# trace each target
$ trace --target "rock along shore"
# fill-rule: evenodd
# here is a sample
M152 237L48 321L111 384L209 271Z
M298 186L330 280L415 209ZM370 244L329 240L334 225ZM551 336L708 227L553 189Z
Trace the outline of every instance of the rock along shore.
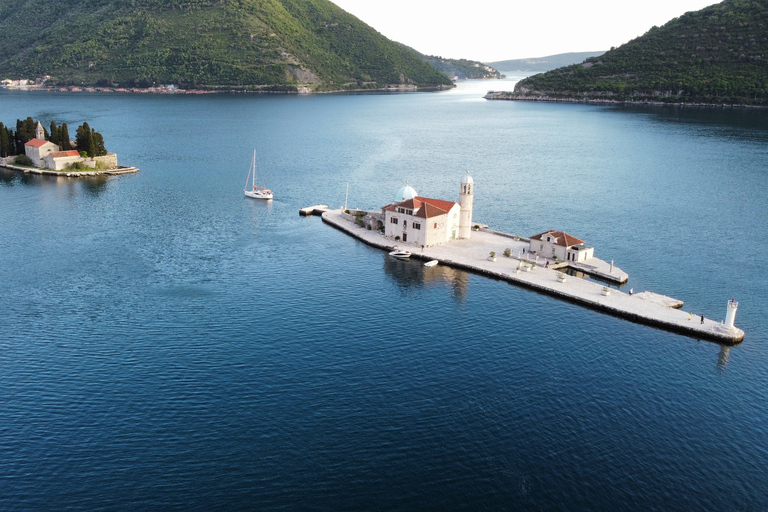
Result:
M556 270L539 265L532 268L519 258L500 256L493 261L489 261L490 250L501 256L505 248L518 249L517 244L528 246L525 242L514 240L511 236L485 231L473 231L470 240L455 240L445 244L424 248L407 246L413 253L412 257L425 260L437 260L442 264L466 270L502 280L628 320L696 338L732 345L740 343L744 337L744 332L737 328L729 328L717 321L702 316L675 308L681 302L650 292L630 294L607 288L596 282L564 275ZM344 232L372 246L391 251L396 244L376 231L368 230L355 224L353 217L338 210L331 210L322 214L323 221Z

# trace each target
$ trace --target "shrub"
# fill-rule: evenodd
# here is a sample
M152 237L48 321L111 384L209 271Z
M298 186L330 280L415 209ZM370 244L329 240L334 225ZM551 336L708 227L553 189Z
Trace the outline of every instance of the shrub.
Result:
M15 158L14 162L15 164L27 166L32 166L34 165L32 161L28 156L24 155L19 155Z
M87 166L82 162L71 162L67 167L68 169L75 170L83 170L87 168Z
M503 253L505 257L511 257L511 252L512 252L510 248L506 248Z

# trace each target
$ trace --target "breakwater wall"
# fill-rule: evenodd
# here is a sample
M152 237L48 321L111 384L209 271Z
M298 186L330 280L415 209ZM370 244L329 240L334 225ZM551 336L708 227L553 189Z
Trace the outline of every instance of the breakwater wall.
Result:
M526 263L521 259L512 257L488 258L489 251L500 252L509 239L493 233L473 232L470 240L457 240L444 244L421 249L414 247L412 257L423 260L437 260L442 264L501 280L614 316L699 339L707 340L729 345L740 343L744 337L744 331L735 327L729 327L720 322L697 313L687 312L676 308L680 301L650 292L626 293L606 287L592 281L564 275L556 270ZM391 251L396 244L376 231L364 228L345 218L339 210L331 210L321 215L324 222L369 245Z

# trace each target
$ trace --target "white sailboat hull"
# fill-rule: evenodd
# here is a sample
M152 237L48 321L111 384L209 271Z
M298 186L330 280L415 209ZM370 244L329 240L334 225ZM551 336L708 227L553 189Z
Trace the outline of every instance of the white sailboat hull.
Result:
M273 199L273 195L271 191L267 190L244 190L245 196L256 199L263 199L268 200Z
M245 196L255 199L269 200L273 199L273 194L271 190L261 187L256 186L256 153L254 149L253 157L246 180L246 187L244 191ZM248 188L248 183L249 177L251 180L251 189Z

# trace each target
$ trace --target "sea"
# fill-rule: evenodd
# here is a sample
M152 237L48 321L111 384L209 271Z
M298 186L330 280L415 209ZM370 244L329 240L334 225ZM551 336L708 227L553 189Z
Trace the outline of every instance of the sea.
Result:
M120 164L141 168L137 174L83 179L44 177L0 170L0 510L11 511L68 510L210 511L215 510L473 510L664 511L768 509L768 186L768 111L756 109L600 105L487 101L487 90L509 90L523 74L510 73L504 80L460 82L455 89L441 92L292 95L158 95L0 91L0 122L13 127L18 118L67 123L71 134L84 121L101 134ZM396 190L408 182L423 196L458 201L460 180L468 170L475 182L473 222L525 237L555 228L580 238L631 276L623 291L652 291L685 301L684 310L723 321L728 300L740 302L735 324L746 332L743 343L729 347L633 323L480 275L391 258L312 217L299 217L299 208L317 204L374 210L391 203ZM242 194L254 149L257 155L257 182L275 191L273 202L250 200Z

